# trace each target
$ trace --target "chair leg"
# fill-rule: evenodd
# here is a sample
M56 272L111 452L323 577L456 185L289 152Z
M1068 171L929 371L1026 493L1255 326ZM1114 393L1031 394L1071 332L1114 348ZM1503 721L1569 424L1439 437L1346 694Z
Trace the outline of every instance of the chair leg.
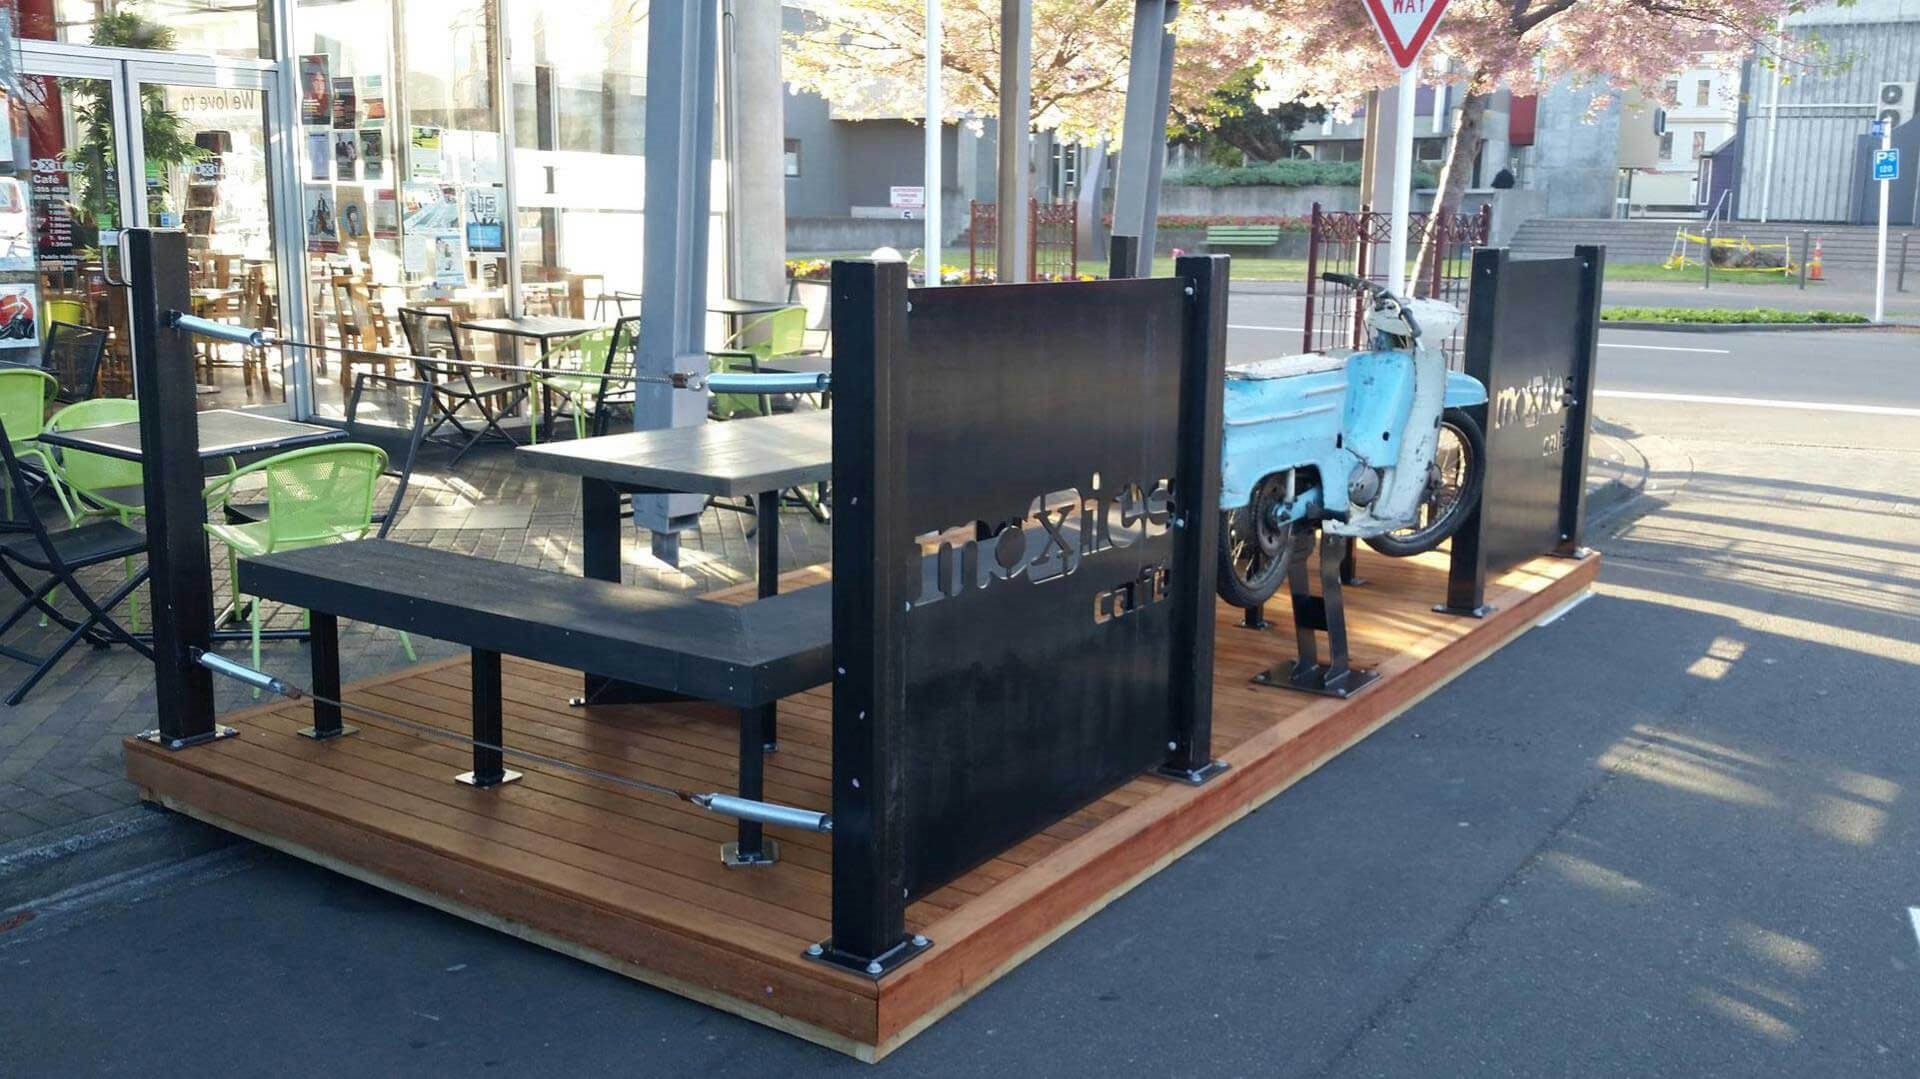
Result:
M151 649L113 621L107 612L146 580L144 572L135 580L124 583L102 603L97 603L79 586L69 583L69 590L89 612L89 617L74 627L67 637L44 658L27 678L8 695L6 705L17 706L80 639L91 639L94 626L102 626L113 636L121 638L150 660L154 657Z
M257 599L250 606L251 661L255 670L261 669L262 659L261 632L261 604ZM261 695L261 689L255 688L252 692L252 697L257 700Z
M409 662L416 662L418 661L415 649L409 635L404 631L400 631L399 636L404 652Z

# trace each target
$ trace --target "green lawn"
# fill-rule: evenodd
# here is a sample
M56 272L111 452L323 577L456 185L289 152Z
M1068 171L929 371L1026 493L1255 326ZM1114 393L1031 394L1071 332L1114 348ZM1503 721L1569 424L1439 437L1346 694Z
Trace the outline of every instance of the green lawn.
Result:
M1660 263L1623 263L1609 262L1606 268L1606 279L1611 282L1628 283L1666 283L1700 285L1703 281L1704 270L1697 265L1679 269L1669 269ZM1797 272L1788 274L1771 272L1729 271L1716 268L1713 274L1714 281L1722 283L1761 284L1778 285L1798 282Z

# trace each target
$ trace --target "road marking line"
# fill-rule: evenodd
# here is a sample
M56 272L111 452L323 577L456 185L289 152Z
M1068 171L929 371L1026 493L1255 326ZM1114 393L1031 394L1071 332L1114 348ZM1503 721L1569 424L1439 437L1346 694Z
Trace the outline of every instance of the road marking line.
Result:
M1821 402L1746 398L1742 397L1614 390L1598 390L1596 396L1603 398L1611 398L1743 406L1765 408L1909 417L1920 417L1920 408L1913 408Z
M1229 323L1228 329L1279 332L1303 332L1303 327L1257 325L1249 324L1233 324Z
M1599 342L1599 347L1635 350L1660 351L1717 354L1731 354L1731 350L1725 349L1673 346L1643 345L1607 342Z
M1908 907L1911 924L1915 933L1917 943L1920 943L1920 907Z

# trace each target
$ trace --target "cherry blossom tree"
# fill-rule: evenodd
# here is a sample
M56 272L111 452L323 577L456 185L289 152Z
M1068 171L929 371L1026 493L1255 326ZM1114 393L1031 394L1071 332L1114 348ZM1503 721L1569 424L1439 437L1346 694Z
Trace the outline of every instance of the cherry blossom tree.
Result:
M807 28L787 34L783 75L796 90L820 94L844 118L920 117L924 110L924 0L839 0L807 9ZM1132 0L1033 0L1031 124L1069 141L1118 143L1123 120L1134 7ZM1201 114L1213 90L1248 65L1263 43L1267 21L1260 0L1185 0L1173 25L1177 40L1172 98L1174 111L1186 117ZM948 120L995 115L999 96L1000 0L944 0L941 62Z
M1664 98L1666 79L1698 55L1760 46L1773 66L1818 64L1821 58L1806 48L1795 54L1772 54L1770 36L1779 19L1804 6L1801 0L1453 0L1422 57L1426 77L1460 85L1466 91L1452 124L1436 198L1436 213L1453 213L1459 206L1479 144L1476 133L1490 95L1501 84L1518 93L1535 93L1564 78L1592 87L1601 106L1612 91L1637 90L1654 99ZM1266 101L1301 101L1350 113L1367 91L1394 85L1398 76L1359 0L1266 0L1262 76ZM1415 282L1427 281L1437 250L1423 241Z

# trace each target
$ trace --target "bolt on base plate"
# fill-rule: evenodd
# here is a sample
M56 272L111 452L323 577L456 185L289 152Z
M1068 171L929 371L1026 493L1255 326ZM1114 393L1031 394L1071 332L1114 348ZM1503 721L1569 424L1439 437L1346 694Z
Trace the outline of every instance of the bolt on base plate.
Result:
M882 977L931 947L933 942L925 936L913 934L877 957L856 956L835 949L831 939L810 945L803 954L805 959L853 972L877 981Z
M1458 608L1443 604L1438 604L1430 608L1436 613L1479 619L1484 619L1496 610L1494 606L1486 604L1471 608Z
M471 771L459 774L455 778L455 782L474 787L487 788L503 785L517 781L522 778L522 773L511 770L503 770L502 777L491 782L483 783L478 781L475 773Z
M323 733L311 725L294 732L299 735L314 740L328 740L353 734L358 733L360 728L347 724L343 724L337 729Z
M140 739L147 741L171 750L183 749L237 736L239 732L235 728L221 724L216 724L213 731L198 735L177 739L165 739L159 730L147 730L136 736Z
M1193 770L1181 769L1165 765L1161 766L1155 770L1155 774L1189 785L1198 786L1225 772L1231 766L1223 760L1216 759L1199 769Z
M1337 675L1330 677L1330 667L1326 664L1308 666L1296 663L1283 664L1257 674L1252 680L1255 684L1345 699L1350 698L1379 679L1378 671L1361 668L1349 668Z
M779 846L773 839L762 838L760 851L742 855L737 841L723 844L721 848L721 859L724 865L734 868L776 864L779 859Z

